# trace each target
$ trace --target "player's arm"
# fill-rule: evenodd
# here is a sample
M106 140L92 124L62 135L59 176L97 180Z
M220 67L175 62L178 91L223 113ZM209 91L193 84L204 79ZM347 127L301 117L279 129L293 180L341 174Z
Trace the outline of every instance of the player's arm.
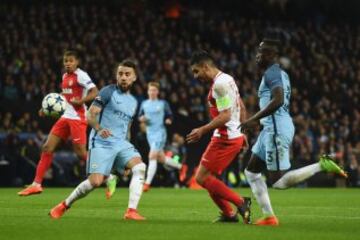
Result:
M239 98L240 110L240 123L245 121L247 118L247 111L245 105L242 100L240 96Z
M82 105L85 103L90 102L95 99L99 92L97 87L96 86L92 81L90 77L87 73L83 72L79 73L79 83L83 88L87 90L87 95L80 99L71 99L71 103L77 105L81 106Z
M147 120L145 116L144 109L144 102L142 102L139 109L138 114L138 118L139 122L144 122L145 124Z
M173 115L170 107L167 101L163 101L165 102L165 124L170 125L172 124L173 120Z
M103 138L107 138L111 136L112 136L112 134L110 130L101 127L97 119L102 110L102 108L101 107L94 104L92 104L88 111L86 116L88 124Z
M200 128L193 129L191 133L187 135L186 139L189 143L196 142L201 138L201 136L209 132L210 131L223 126L231 119L231 112L230 108L231 108L232 101L228 93L228 86L224 83L219 83L214 85L214 90L217 96L216 101L216 105L219 111L219 115L212 120L212 121L205 125L200 127Z
M251 117L244 122L241 123L240 126L243 130L250 128L254 125L261 119L272 114L282 106L284 102L284 92L282 83L281 74L279 71L274 71L265 75L265 84L270 88L271 92L271 100L266 107L265 107L259 111Z
M87 95L83 98L80 100L84 103L90 102L93 101L98 94L99 92L97 87L95 85L93 88L89 89Z
M272 99L268 104L266 107L259 111L248 120L256 121L261 119L272 114L282 106L284 102L284 93L283 88L279 86L280 87L276 87L271 91Z
M87 112L86 116L88 124L98 133L101 137L106 138L112 135L111 131L107 129L102 128L98 121L98 119L99 115L108 102L112 93L110 89L111 88L104 87L106 88L101 89L98 96L95 98L92 104Z

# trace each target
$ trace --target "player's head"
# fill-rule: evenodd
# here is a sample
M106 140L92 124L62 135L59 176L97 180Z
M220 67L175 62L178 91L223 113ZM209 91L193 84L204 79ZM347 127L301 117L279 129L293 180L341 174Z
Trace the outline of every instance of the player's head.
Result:
M161 85L157 82L149 82L148 85L148 94L149 98L153 100L153 99L157 99L159 94L160 86Z
M271 39L267 39L265 38L260 44L257 51L256 58L256 62L258 66L263 67L267 67L267 66L275 61L278 55L279 49L279 44L280 44L279 40Z
M136 68L136 64L132 61L127 59L123 61L117 66L116 73L116 78L118 87L124 92L127 92L135 81L136 81L137 77Z
M77 52L75 51L71 51L67 50L69 51L65 51L63 57L63 63L65 70L67 73L71 73L75 71L78 67L79 63L79 57Z
M214 76L213 77L214 69L218 69L217 68L213 59L211 55L207 52L203 50L201 50L193 53L190 61L191 69L192 72L195 79L197 79L201 81L212 81Z

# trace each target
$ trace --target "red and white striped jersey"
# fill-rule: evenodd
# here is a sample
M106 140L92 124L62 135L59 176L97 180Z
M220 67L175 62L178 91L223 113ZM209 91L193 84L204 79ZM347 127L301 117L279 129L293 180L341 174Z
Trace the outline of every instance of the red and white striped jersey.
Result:
M222 72L219 72L214 79L208 95L208 101L209 105L210 115L212 119L219 115L219 112L224 111L222 110L230 109L231 113L231 117L229 121L222 127L215 129L213 136L225 139L232 139L237 138L243 135L238 128L240 124L240 96L238 88L232 76ZM227 96L230 100L230 104L226 107L217 106L216 101L218 99Z
M84 103L82 106L76 106L71 104L70 100L75 99L81 99L86 96L89 89L90 89L96 86L92 81L88 74L84 71L78 68L77 70L72 73L65 73L62 78L62 95L67 99L67 105L64 113L61 118L85 120L86 106Z

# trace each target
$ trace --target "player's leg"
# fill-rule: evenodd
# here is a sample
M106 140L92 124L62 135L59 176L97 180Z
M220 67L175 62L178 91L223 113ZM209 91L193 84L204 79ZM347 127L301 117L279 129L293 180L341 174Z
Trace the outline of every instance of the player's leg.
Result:
M147 169L146 178L143 191L145 192L149 191L150 187L157 170L157 165L158 159L157 161L158 155L158 151L156 151L153 142L150 146L149 159L149 161Z
M272 208L268 191L267 185L262 175L262 171L263 171L267 168L266 161L268 157L270 163L271 157L270 153L272 154L269 148L267 152L266 146L267 140L271 136L263 130L260 133L256 142L252 148L252 154L250 160L246 169L245 170L245 174L252 191L260 207L265 218L276 219L274 212ZM258 220L255 224L256 224L260 221ZM277 164L276 163L271 164Z
M22 191L18 192L18 196L27 196L43 192L42 185L43 178L47 171L50 167L52 162L54 152L62 140L66 140L69 134L69 129L65 121L61 118L55 123L50 132L46 141L42 147L42 151L40 159L37 165L35 177L33 183Z
M221 173L231 162L239 152L242 147L243 139L238 139L233 141L229 141L225 143L217 138L213 138L203 155L197 172L195 177L197 182L208 191L213 200L222 211L222 215L231 218L235 216L234 211L230 211L231 207L229 202L235 205L242 216L245 223L250 223L250 209L249 209L251 202L248 198L243 198L233 191L215 176Z
M109 175L115 160L117 152L112 149L100 148L94 148L89 151L89 159L87 162L87 173L90 174L88 178L79 184L67 198L53 208L51 210L49 214L52 218L56 219L61 217L65 212L67 210L71 207L73 203L80 199L84 197L89 193L95 188L100 186L104 181L105 177Z
M301 168L289 171L276 181L271 181L274 182L273 187L276 189L286 189L306 180L316 174L316 173L324 171L325 172L332 172L340 175L347 178L347 174L329 157L325 155L320 157L320 161L317 163L312 164Z
M86 147L87 139L86 133L87 129L87 125L86 121L67 119L68 122L70 130L70 134L72 139L73 149L75 153L79 159L81 163L84 163L81 165L85 165L87 158L87 151Z
M138 213L137 208L143 191L143 187L145 176L145 172L146 166L142 161L140 157L136 157L132 159L131 159L127 165L127 169L131 169L132 175L129 187L129 197L128 208L125 214L124 215L124 219L135 220L145 220L145 218Z
M145 220L145 218L139 214L137 210L138 206L143 190L145 175L146 165L142 161L141 156L131 143L125 141L122 145L122 149L118 152L115 164L114 166L119 173L123 169L130 169L132 173L131 180L129 186L129 198L128 207L124 215L124 219L129 220Z
M159 162L164 164L165 165L175 169L180 170L182 168L182 164L180 163L179 163L172 158L168 156L167 157L162 149L158 154L158 158Z

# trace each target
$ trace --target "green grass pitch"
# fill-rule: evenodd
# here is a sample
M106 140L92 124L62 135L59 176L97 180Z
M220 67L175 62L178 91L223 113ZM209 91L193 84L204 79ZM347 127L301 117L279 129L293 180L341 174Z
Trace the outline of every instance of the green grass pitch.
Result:
M150 192L144 193L139 208L140 212L148 219L144 222L132 222L121 220L127 206L128 194L128 189L118 189L113 198L109 200L105 199L104 189L98 189L79 201L59 220L51 220L47 214L49 210L56 204L65 198L73 189L67 188L46 188L42 194L28 197L18 197L16 193L19 189L5 188L0 190L0 240L19 239L23 240L36 239L74 239L78 240L101 239L133 240L142 239L146 240L177 239L185 240L190 239L218 239L239 239L243 240L258 239L263 240L268 239L285 240L304 239L344 239L348 240L360 239L360 189L293 189L282 191L270 190L273 207L280 220L280 227L261 227L241 224L211 224L212 220L218 215L218 211L211 201L206 192L202 190L196 191L185 189L159 189L153 188ZM260 211L255 200L253 198L253 219L261 216ZM250 195L250 189L235 189L245 196Z

